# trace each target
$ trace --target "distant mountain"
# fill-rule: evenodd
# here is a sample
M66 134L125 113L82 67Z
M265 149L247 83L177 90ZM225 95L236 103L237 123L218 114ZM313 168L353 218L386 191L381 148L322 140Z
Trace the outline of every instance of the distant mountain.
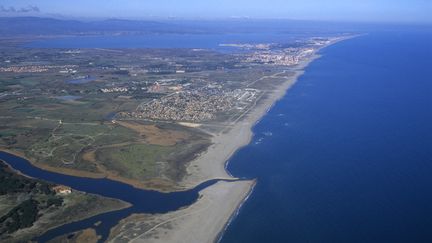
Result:
M287 20L275 19L262 20L256 19L245 19L195 20L167 19L162 22L154 21L131 20L117 19L110 19L98 21L89 21L69 20L45 17L0 17L0 37L17 36L52 35L77 35L125 34L166 33L211 34L232 33L236 34L241 33L284 33L299 36L324 35L334 33L360 31L364 32L375 28L393 29L387 25L380 25L368 23L346 23L319 21Z
M140 33L153 32L180 32L179 28L173 24L169 24L152 21L138 21L132 20L110 19L102 21L94 21L88 22L73 20L63 20L51 18L29 17L0 17L0 36L27 35L50 35L73 34L111 33L122 32L135 32Z

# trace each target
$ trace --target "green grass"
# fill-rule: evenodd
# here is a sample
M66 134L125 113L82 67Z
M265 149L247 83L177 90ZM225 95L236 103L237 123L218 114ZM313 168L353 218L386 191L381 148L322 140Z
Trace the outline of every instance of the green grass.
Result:
M22 201L26 199L27 198L23 196L18 194L11 194L9 195L4 195L0 196L0 217L4 216L6 214L18 204L20 204Z
M122 99L116 99L110 96L104 97L99 97L90 95L73 102L64 101L51 97L45 97L41 96L24 100L19 100L13 99L0 103L1 116L12 116L18 118L22 118L27 116L36 117L42 117L47 119L60 120L72 122L96 122L104 120L108 114L122 110L133 110L138 105L139 101L132 99L128 100Z
M22 79L18 82L21 84L25 86L35 86L39 84L40 82L34 79Z
M7 127L5 128L0 128L0 137L5 137L14 136L20 133L21 132L23 131L18 129L13 128L9 128Z
M64 124L57 130L56 131L56 135L75 134L79 135L77 134L92 136L96 136L97 134L106 133L110 132L110 128L106 125L100 124L96 125L76 124Z
M136 144L132 145L114 148L101 149L97 151L97 159L103 163L109 169L119 172L119 175L127 178L140 179L148 179L160 176L164 172L167 162L167 160L171 153L175 151L177 147L171 146L169 147L144 144Z
M92 146L100 146L134 141L135 138L137 138L137 134L131 130L117 125L113 125L109 123L104 124L95 125L77 124L64 124L57 130L55 134L59 136L71 136L72 134L79 135L77 134L89 136L93 139Z

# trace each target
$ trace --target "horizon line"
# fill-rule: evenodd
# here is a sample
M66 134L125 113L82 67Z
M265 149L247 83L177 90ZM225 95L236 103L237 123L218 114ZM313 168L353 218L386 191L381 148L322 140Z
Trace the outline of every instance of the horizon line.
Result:
M357 24L399 24L432 25L432 21L407 20L403 21L391 20L365 20L331 19L319 19L279 17L261 17L239 16L215 17L192 17L170 16L156 16L134 17L81 17L75 16L53 15L14 15L8 16L4 15L0 15L0 18L40 18L62 20L91 21L121 20L126 21L199 21L228 21L226 20L235 21L282 21L315 22L334 23Z

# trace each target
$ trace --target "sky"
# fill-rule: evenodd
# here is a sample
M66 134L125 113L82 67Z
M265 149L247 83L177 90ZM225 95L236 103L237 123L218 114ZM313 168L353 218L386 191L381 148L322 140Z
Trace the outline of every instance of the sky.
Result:
M75 18L125 18L138 19L161 18L211 19L218 18L276 18L310 20L321 20L383 22L423 22L432 23L432 0L72 0L0 0L0 16L20 16L27 15L68 17Z

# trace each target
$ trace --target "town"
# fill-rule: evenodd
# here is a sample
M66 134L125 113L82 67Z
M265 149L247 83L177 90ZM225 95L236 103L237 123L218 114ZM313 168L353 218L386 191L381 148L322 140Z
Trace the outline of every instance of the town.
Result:
M213 120L218 113L230 111L231 109L244 110L244 103L251 103L257 96L258 90L250 89L242 90L226 91L216 88L214 89L204 89L193 91L182 91L173 93L158 100L153 100L139 107L136 111L130 112L123 112L119 114L118 118L124 118L147 119L155 120L176 121L200 122Z

